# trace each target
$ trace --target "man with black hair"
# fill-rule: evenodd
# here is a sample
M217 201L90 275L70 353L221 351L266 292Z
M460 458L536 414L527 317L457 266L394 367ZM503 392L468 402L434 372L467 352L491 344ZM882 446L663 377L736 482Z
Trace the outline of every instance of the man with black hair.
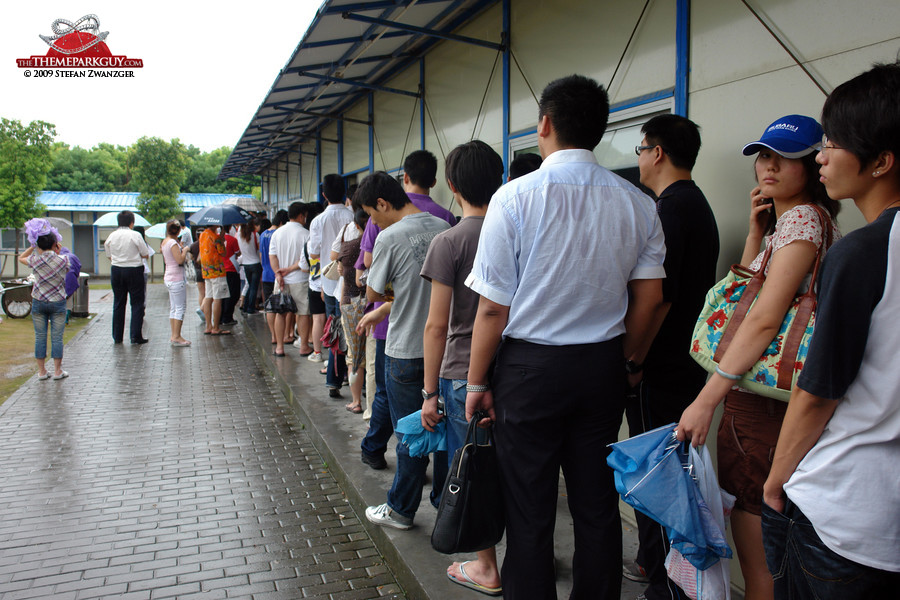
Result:
M318 260L322 272L331 262L331 249L333 242L345 225L353 221L353 212L345 206L345 185L342 177L337 174L328 174L323 179L321 190L328 204L324 211L313 219L310 225L308 250L310 260ZM340 389L347 373L345 356L329 350L328 367L326 375L326 384L331 398L341 398ZM320 280L322 288L322 298L325 304L326 317L339 318L341 314L340 310L339 281L323 277Z
M467 428L465 408L471 338L479 296L465 285L465 279L471 271L484 219L491 197L503 182L503 163L501 157L487 144L477 139L456 147L447 155L445 171L448 185L464 215L459 224L437 235L430 246L420 275L431 282L430 303L424 338L425 362L422 413L422 425L431 431L446 416L447 455L451 456L464 444ZM456 583L494 596L502 593L495 549L491 547L478 552L476 561L455 562L447 570L448 577ZM444 413L438 410L439 397L443 401Z
M142 335L146 288L142 260L150 256L150 250L141 235L134 230L134 213L124 209L117 215L118 229L109 235L104 244L105 252L111 263L111 283L114 299L112 326L112 335L115 343L123 343L126 304L130 298L131 309L130 336L132 344L144 344L148 342Z
M385 302L380 307L368 313L360 320L357 329L361 334L391 315L385 346L385 381L391 424L395 430L397 421L421 408L424 383L424 358L423 336L430 298L430 288L420 274L430 243L437 234L450 228L448 223L416 207L396 180L385 172L377 172L363 179L358 188L356 198L373 222L382 229L375 242L372 263L367 282L367 302ZM393 483L385 504L366 508L366 517L374 523L399 529L410 529L419 505L429 457L411 457L407 446L399 442L396 447L397 467ZM436 507L448 469L446 452L435 454L433 485L431 500Z
M636 147L641 182L657 195L657 210L665 237L665 278L662 283L663 301L653 319L658 330L644 362L632 362L627 365L631 389L626 398L626 413L631 437L679 420L681 414L703 388L707 374L690 356L687 349L707 291L715 283L719 244L717 224L708 202L691 177L701 143L699 128L690 119L672 114L655 116L643 125L641 145ZM686 597L667 576L664 564L669 545L663 527L639 511L635 511L640 543L635 565L624 569L625 578L650 583L644 594L647 600L676 599Z
M403 165L403 188L415 206L421 210L428 212L445 220L452 225L457 221L450 211L437 204L429 195L430 189L436 185L437 162L436 157L430 152L426 150L417 150L409 154L405 159Z
M516 156L509 166L509 170L508 181L515 179L532 172L536 170L540 167L542 160L539 155L531 153L523 153Z
M599 165L592 151L605 132L610 107L605 89L590 78L575 75L554 81L543 90L539 106L538 143L544 161L538 170L503 185L490 200L468 286L481 295L473 333L465 415L470 419L476 410L486 410L492 420L507 518L507 549L501 573L504 599L556 598L553 540L560 467L564 473L575 534L572 598L619 599L622 576L621 524L612 470L605 464L609 444L616 441L623 414L627 360L641 361L652 339L651 320L662 300L664 236L653 202L637 188ZM488 370L496 353L496 365L492 377Z
M304 226L306 219L306 206L300 202L293 202L288 209L288 222L273 233L269 247L269 259L271 267L275 274L276 283L282 291L290 294L296 305L298 315L305 315L308 311L308 272L302 268L303 251L310 234ZM288 316L282 313L275 316L275 334L276 346L274 354L279 357L285 356L284 345ZM297 323L301 339L309 336L308 320L298 318Z

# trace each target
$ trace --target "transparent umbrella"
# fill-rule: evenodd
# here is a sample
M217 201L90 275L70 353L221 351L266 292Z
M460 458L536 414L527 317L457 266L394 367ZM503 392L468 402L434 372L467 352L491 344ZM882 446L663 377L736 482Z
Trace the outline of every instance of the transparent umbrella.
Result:
M93 223L94 226L103 227L118 227L117 215L122 211L112 211L104 214ZM151 223L139 214L134 213L135 222L135 226L151 227Z
M159 223L150 227L145 230L144 235L149 238L160 239L164 239L166 236L166 223Z
M263 212L267 211L266 205L252 197L235 197L224 201L223 204L238 206L238 207L251 212Z

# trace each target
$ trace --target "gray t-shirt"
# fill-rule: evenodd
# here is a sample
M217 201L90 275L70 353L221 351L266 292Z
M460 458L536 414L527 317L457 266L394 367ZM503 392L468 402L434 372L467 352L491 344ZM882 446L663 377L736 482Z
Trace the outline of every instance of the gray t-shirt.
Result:
M421 273L422 277L451 287L453 291L446 346L439 376L446 379L466 380L471 349L471 337L480 296L464 284L472 268L484 217L466 217L451 229L436 236L429 249Z
M409 215L382 231L376 240L373 250L373 258L367 283L375 292L383 294L389 283L393 287L394 298L386 341L385 354L393 358L403 359L424 358L423 335L430 303L430 285L419 275L430 244L436 235L450 227L446 222L425 212Z

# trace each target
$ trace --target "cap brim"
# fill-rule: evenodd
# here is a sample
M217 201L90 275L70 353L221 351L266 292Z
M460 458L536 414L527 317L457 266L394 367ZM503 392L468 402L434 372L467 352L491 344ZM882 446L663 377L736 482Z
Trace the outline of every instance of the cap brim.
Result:
M801 158L815 152L818 152L818 148L788 143L784 143L783 147L778 148L760 141L755 141L744 146L742 151L743 155L748 156L758 153L764 147L773 151L786 158L793 159Z

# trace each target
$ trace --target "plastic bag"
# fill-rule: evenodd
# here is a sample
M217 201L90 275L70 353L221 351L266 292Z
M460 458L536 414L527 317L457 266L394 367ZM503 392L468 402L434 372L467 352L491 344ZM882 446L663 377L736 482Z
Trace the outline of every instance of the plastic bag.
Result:
M397 423L396 432L402 434L401 443L408 447L409 455L415 457L426 456L431 453L447 450L446 429L445 419L439 421L432 432L425 429L421 421L421 409L417 411L399 419Z
M699 570L673 546L670 550L665 562L668 576L682 588L688 596L695 600L730 600L730 559L723 557L705 570ZM704 502L715 525L723 538L725 531L725 519L730 513L735 501L734 497L719 487L710 455L707 449L704 445L698 450L692 447L689 451L689 463L691 467L691 473L697 484Z
M691 475L690 456L685 444L678 442L674 434L676 425L674 423L611 445L612 451L606 460L614 470L615 484L624 501L664 526L671 544L695 567L702 570L716 563L720 557L731 557L731 551L723 532L717 525L702 497L697 483Z

